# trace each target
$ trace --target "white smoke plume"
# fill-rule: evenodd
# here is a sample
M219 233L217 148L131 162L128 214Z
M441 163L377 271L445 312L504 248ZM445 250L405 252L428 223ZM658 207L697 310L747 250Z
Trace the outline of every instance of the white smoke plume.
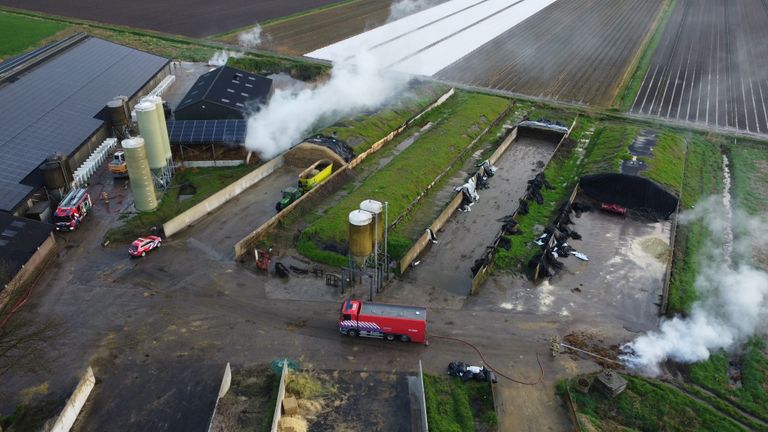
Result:
M730 213L724 206L722 198L711 197L698 205L692 210L681 215L681 223L702 222L710 234L710 239L701 250L695 286L699 299L694 304L688 317L677 317L663 321L659 330L641 336L623 347L625 354L621 357L630 366L648 375L659 375L659 365L668 359L679 362L690 363L707 360L713 351L734 349L754 334L765 332L768 315L768 273L752 264L755 251L764 250L768 245L768 235L765 229L767 220L749 215L737 209ZM726 251L732 251L732 257L726 257Z
M242 56L243 54L235 51L223 50L217 50L213 55L208 61L208 66L224 66L227 62L230 57L237 58Z
M329 80L311 88L300 89L296 88L276 89L270 101L248 119L245 144L247 148L254 151L263 159L269 159L288 149L305 137L320 120L329 124L345 116L356 112L378 108L406 87L408 77L380 69L374 57L366 52L334 64Z
M262 42L262 27L257 24L254 27L247 31L240 33L238 36L239 45L246 48L255 48L259 46Z
M390 12L387 22L391 22L432 7L441 3L445 0L397 0L391 5Z

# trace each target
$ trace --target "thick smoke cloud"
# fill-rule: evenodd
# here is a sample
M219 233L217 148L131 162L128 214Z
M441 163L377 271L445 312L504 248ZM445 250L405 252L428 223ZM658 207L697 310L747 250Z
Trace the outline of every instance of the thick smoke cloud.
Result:
M700 299L695 302L688 318L676 317L662 322L659 330L645 334L623 347L625 353L622 357L630 366L650 375L656 375L660 372L659 365L668 359L680 362L689 363L706 360L713 351L734 348L756 333L765 332L768 315L768 273L753 264L753 257L768 246L768 235L765 230L766 220L751 216L737 209L731 212L724 206L723 199L713 197L701 203L694 209L681 215L681 223L702 222L710 234L708 244L701 249L695 286ZM731 257L725 251L731 251Z
M245 146L254 151L263 159L269 159L288 149L305 137L318 122L332 123L344 116L363 110L369 110L379 107L406 87L408 81L405 76L380 69L374 57L367 53L362 53L335 64L331 76L328 81L311 88L297 89L298 88L277 89L269 102L248 119Z
M421 11L442 3L440 0L397 0L391 5L390 14L387 21L390 22Z

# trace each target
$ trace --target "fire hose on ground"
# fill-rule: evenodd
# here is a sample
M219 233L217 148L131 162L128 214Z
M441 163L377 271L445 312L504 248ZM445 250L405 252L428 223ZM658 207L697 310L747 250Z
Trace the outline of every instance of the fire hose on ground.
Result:
M517 384L533 386L539 384L543 381L544 373L542 364L540 360L538 352L536 352L536 358L540 371L539 377L534 381L529 382L516 379L506 375L494 368L485 358L481 351L476 346L469 342L458 338L438 335L431 335L430 338L434 338L447 340L462 343L472 348L480 357L483 363L486 367L497 375Z

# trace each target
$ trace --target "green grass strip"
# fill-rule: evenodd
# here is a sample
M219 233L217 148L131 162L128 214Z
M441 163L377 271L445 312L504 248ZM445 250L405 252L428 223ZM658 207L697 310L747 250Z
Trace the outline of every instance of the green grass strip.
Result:
M13 14L0 11L0 60L4 59L11 56L17 55L37 46L43 40L67 28L66 24L51 21L47 20Z

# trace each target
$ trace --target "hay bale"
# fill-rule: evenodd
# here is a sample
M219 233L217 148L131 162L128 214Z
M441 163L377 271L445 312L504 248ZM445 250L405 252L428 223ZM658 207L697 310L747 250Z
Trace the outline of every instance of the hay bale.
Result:
M298 402L296 398L292 396L288 397L288 396L283 399L282 404L283 411L287 416L297 415L299 410Z
M282 416L278 423L278 431L283 432L308 432L308 424L306 420L301 417L297 416Z

